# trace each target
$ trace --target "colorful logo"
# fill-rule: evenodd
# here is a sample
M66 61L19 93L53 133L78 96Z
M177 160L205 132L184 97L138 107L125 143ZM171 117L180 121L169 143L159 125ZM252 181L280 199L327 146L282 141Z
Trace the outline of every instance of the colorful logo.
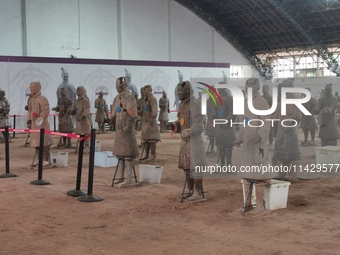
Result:
M199 87L196 87L199 89L203 91L208 94L213 101L215 105L217 105L216 98L218 99L220 105L222 105L222 100L220 96L214 87L212 87L212 86L202 82L196 82L198 83L208 88L208 89L203 88Z

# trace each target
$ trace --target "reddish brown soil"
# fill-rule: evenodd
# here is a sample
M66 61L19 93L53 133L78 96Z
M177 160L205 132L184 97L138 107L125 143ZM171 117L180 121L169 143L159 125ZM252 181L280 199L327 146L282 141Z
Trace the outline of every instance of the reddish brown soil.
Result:
M122 189L110 186L115 168L105 168L95 167L93 195L103 197L103 201L96 203L79 202L76 198L68 196L66 192L75 188L77 163L77 154L72 150L62 150L69 151L69 167L45 169L43 173L43 179L50 181L50 185L41 186L31 185L30 181L37 179L37 169L29 169L34 153L34 148L22 147L26 139L26 134L17 134L18 139L14 139L10 146L10 172L17 174L17 178L0 179L0 255L69 255L84 254L88 255L137 254L201 254L302 255L340 255L340 186L339 179L322 179L300 180L293 182L289 189L288 204L286 209L271 211L266 215L254 218L249 215L242 216L240 210L242 203L242 187L239 179L204 179L207 201L198 203L180 202L176 199L181 191L184 179L183 171L177 169L180 138L171 139L169 134L162 134L162 142L157 145L157 161L144 163L164 166L161 184L143 184L138 187ZM98 134L96 139L102 142L102 151L111 150L114 136L113 131L105 134ZM88 165L89 157L87 152L84 156L82 189L87 190ZM303 162L314 162L314 147L302 147L304 158ZM0 168L5 172L5 161L4 144L2 144ZM240 149L234 148L234 163L239 165ZM213 155L211 159L215 161L218 155ZM59 137L54 137L55 146ZM53 151L60 151L53 147ZM136 164L138 174L138 162Z

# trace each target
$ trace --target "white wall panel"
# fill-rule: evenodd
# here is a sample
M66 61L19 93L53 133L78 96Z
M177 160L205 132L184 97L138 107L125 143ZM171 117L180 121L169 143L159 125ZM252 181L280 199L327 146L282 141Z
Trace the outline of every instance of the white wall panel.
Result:
M66 57L73 55L80 58L116 59L139 60L179 61L197 62L226 62L236 65L248 64L247 60L207 24L191 12L174 1L166 0L62 0L55 1L50 0L0 0L0 55L23 55L27 49L27 56ZM25 36L21 21L26 21L27 35L27 47L24 43ZM25 2L26 20L22 18L21 2Z
M0 0L0 55L6 55L23 56L23 47L22 24L22 19L21 0Z
M211 37L212 29L210 26L184 7L175 2L171 2L172 12L171 22L172 26L172 31L171 29L172 37L172 61L183 61L206 62L212 62L212 35Z
M214 34L215 50L215 62L228 63L232 65L249 65L249 62L227 41L218 33L215 30Z
M125 59L148 60L168 60L168 28L167 5L167 1L153 0L145 0L141 1L131 0L123 0L122 3L122 58Z

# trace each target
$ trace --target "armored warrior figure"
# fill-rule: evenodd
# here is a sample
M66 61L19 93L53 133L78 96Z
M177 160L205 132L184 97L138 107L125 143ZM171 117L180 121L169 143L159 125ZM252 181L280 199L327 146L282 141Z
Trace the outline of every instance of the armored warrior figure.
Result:
M302 105L313 115L306 115L302 114L301 117L301 127L304 133L304 141L300 144L304 146L309 145L315 145L314 138L315 140L315 133L317 126L316 120L314 115L314 111L317 105L317 101L315 98L311 97L311 99L307 102ZM308 143L308 134L310 132L311 137L311 141L312 142ZM310 91L312 90L308 88L306 88Z
M239 144L243 143L242 150L242 165L247 166L258 166L268 164L268 139L270 127L270 123L264 120L269 118L269 116L261 115L256 115L249 110L248 105L245 100L245 108L243 119L246 125L241 126L239 140L234 144ZM243 178L243 182L245 186L245 190L248 190L250 184L249 180L255 180L257 203L257 205L253 211L253 213L258 214L265 211L264 202L264 186L276 175L269 172L265 174L258 172L251 172L245 173L238 173ZM260 110L269 110L269 103L259 94L260 84L258 78L249 78L246 82L246 88L252 89L252 103L255 109ZM249 120L252 120L252 126L247 125ZM248 199L248 206L251 206L251 201ZM263 126L260 121L254 120L262 120Z
M10 127L9 120L10 104L8 100L6 99L5 94L6 96L5 91L1 90L0 91L0 128Z
M174 106L176 106L176 109L177 111L180 104L181 103L179 97L178 99L177 87L176 85L175 90L175 101L173 105ZM178 76L179 82L183 82L183 75L180 71L179 69L178 72Z
M321 113L320 127L319 132L319 137L321 140L321 146L337 146L337 139L339 138L339 134L337 125L336 114L336 109L338 105L337 99L332 94L332 84L325 85L324 96L319 99L314 114L318 114Z
M228 120L228 124L219 125L217 126L216 135L216 145L219 150L219 155L220 163L223 167L225 163L228 165L232 165L232 152L234 143L236 140L236 136L234 128L230 125L231 121L236 119L233 115L233 97L228 93L226 88L218 88L218 92L221 97L222 101L222 105L218 105L218 114L217 119L223 119ZM224 82L220 82L220 84L224 84Z
M99 132L105 132L105 119L107 119L107 106L106 101L103 97L104 93L102 92L100 92L98 97L95 101L94 107L97 109L95 121L97 122Z
M181 134L181 142L178 165L179 168L184 170L185 175L187 179L187 194L184 198L189 197L189 200L198 200L203 198L203 180L202 176L190 176L190 170L192 174L196 166L207 166L208 164L205 153L204 144L202 141L203 119L199 105L194 96L194 92L189 81L179 82L177 86L178 97L181 101L177 114L178 120L174 124L176 127L176 132Z
M144 105L143 109L142 122L141 137L144 141L145 151L145 156L141 160L149 159L149 152L151 148L151 158L156 160L156 143L160 140L160 136L156 119L158 114L158 106L157 99L153 96L152 91L152 85L145 85L144 88L146 98L143 105Z
M137 117L137 107L135 99L127 89L127 82L125 77L121 77L116 80L116 88L118 95L114 99L112 105L112 109L111 122L115 124L116 129L113 150L114 155L122 160L119 164L119 170L121 174L121 178L120 182L124 181L124 173L126 169L127 176L124 182L119 186L121 187L128 186L132 185L133 160L138 156L138 152L135 129L134 127L135 121Z
M280 119L277 129L276 138L274 149L273 164L276 165L291 166L299 163L301 159L301 154L299 142L298 135L297 127L292 126L286 121L284 126L280 123L286 119L293 119L298 123L301 119L301 111L293 104L288 104L286 107L286 115L281 115L281 104L279 104L276 110L273 115L273 119ZM280 173L279 176L281 178L295 178L295 174L293 171L289 173ZM284 80L281 84L281 88L286 87L293 87L293 80ZM294 93L287 93L286 97L289 99L297 98Z
M76 121L76 128L75 133L78 134L89 135L91 130L91 123L89 118L90 116L90 102L87 96L86 95L86 90L83 86L79 86L76 91L78 97L75 102L73 107L72 114L75 115ZM85 140L86 149L88 152L89 148L89 140Z
M67 87L65 87L61 89L61 96L58 100L58 105L55 107L51 109L55 111L60 113L58 118L59 124L58 131L64 133L73 133L74 131L74 125L72 119L71 113L73 104L71 99L69 98L67 93L68 93ZM71 147L71 138L63 137L61 137L59 142L57 146L60 147ZM67 139L67 144L66 142Z
M61 77L63 78L63 82L58 86L57 91L57 101L61 96L61 89L65 87L67 87L68 93L67 93L70 98L72 101L72 103L74 103L76 99L76 91L75 86L71 83L69 81L69 75L68 71L67 71L63 68L61 68L62 72Z
M40 82L30 82L30 89L32 97L29 101L28 108L27 127L34 130L41 129L50 130L50 124L48 120L48 117L50 113L50 106L48 101L46 97L41 94L41 86ZM44 138L43 157L44 162L43 165L46 165L50 163L49 160L50 146L53 144L52 135L44 133ZM39 150L40 142L40 133L31 133L30 146L32 146Z
M162 133L167 132L166 125L169 120L169 116L170 110L169 106L170 104L168 97L167 99L167 95L166 91L163 91L163 95L159 100L159 105L160 111L158 119L160 122L160 132Z
M213 122L217 117L217 107L211 98L210 96L207 100L207 123L205 133L208 137L209 140L208 153L214 153L216 129L217 128L213 126Z

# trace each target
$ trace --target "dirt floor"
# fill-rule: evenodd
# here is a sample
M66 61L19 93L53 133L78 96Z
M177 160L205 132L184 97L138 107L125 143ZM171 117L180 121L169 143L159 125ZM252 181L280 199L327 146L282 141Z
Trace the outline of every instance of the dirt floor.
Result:
M177 199L181 192L184 180L183 172L177 168L180 138L171 139L170 134L161 134L162 142L157 145L157 160L142 163L163 166L162 184L143 184L138 187L123 189L110 186L115 168L107 168L95 167L93 189L93 195L103 198L103 201L95 203L83 203L65 193L75 188L78 156L73 149L63 150L52 147L54 152L69 151L69 167L44 169L43 179L49 181L50 185L40 186L29 184L38 178L37 169L29 169L34 153L34 148L24 147L26 134L17 134L10 144L10 171L19 177L0 179L0 255L70 255L83 254L87 255L120 254L203 254L302 255L340 255L340 212L340 178L295 180L289 188L288 205L286 209L272 211L261 217L242 216L240 209L243 203L241 182L239 178L204 179L207 201L196 203L185 202L180 203ZM97 140L101 141L102 152L112 150L114 132L109 131L105 134L97 134ZM315 163L315 151L313 146L301 147L304 158L303 163ZM87 190L89 153L84 155L83 173L81 189ZM234 164L239 165L242 161L241 148L234 148ZM0 167L5 174L5 146L2 143ZM208 156L211 161L216 162L217 154ZM59 138L55 136L54 141L56 146ZM137 174L139 162L136 161Z

